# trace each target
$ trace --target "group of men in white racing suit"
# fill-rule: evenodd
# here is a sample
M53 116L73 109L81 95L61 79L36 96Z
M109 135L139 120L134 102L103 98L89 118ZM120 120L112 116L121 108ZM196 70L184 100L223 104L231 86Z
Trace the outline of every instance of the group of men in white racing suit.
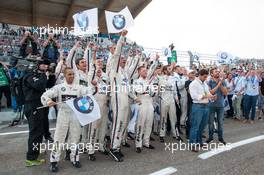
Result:
M50 159L51 164L50 169L53 172L58 171L58 163L62 147L59 143L71 143L69 144L90 143L90 148L86 150L91 161L96 160L95 155L95 143L99 142L99 151L110 155L117 162L123 161L124 154L120 151L122 146L130 147L127 141L127 129L128 123L132 117L130 106L135 103L137 114L134 119L135 122L130 123L135 129L135 138L136 152L140 153L143 147L150 149L155 149L150 143L150 136L153 129L153 120L154 122L154 131L159 132L160 140L163 143L166 131L167 116L169 116L173 138L179 137L176 130L176 104L180 103L177 93L177 84L175 76L173 74L173 66L158 67L158 61L159 57L157 54L152 64L139 53L135 55L130 54L127 57L122 50L125 43L126 30L122 31L118 43L110 48L111 54L105 74L102 69L102 59L96 58L97 46L93 43L89 43L83 55L81 54L81 42L77 42L70 52L65 62L57 65L62 68L57 68L56 74L62 76L61 72L64 71L64 82L56 85L51 89L45 92L41 98L43 105L53 106L57 104L59 109L54 139L53 151L51 152ZM70 108L64 103L68 99L87 95L87 93L94 96L100 108L101 115L100 119L85 126L81 127ZM66 151L73 165L78 168L82 166L79 161L79 147L75 148ZM154 104L156 104L160 111L160 118L154 118ZM109 134L110 138L110 145L105 145L105 138ZM112 111L112 122L110 122L108 114L110 108ZM57 98L56 102L51 99Z

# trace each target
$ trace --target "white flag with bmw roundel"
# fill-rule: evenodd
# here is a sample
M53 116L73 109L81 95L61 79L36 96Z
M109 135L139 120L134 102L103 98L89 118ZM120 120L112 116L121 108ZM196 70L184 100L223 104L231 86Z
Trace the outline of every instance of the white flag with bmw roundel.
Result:
M232 64L233 60L233 56L229 53L227 52L223 52L221 51L217 53L218 61L220 64Z
M166 57L171 57L172 56L171 51L171 49L169 48L164 47L163 49L162 47L163 56Z
M84 126L97 120L101 118L99 105L98 104L95 100L93 96L83 96L85 97L81 97L73 99L67 100L66 103L74 112L81 125Z
M98 34L98 9L96 8L92 8L94 9L87 10L77 13L73 15L74 25L74 35L80 36L84 35L93 34Z
M125 29L126 29L131 26L134 25L134 21L132 16L128 8L129 7L125 7L124 9L119 12L117 12L105 11L106 21L108 32L109 33L118 33Z

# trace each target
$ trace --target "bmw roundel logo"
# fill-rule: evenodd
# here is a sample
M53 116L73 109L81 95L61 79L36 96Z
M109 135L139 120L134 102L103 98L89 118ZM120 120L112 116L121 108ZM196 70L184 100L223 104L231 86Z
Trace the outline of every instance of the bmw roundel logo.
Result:
M193 55L193 59L195 60L199 60L199 56L197 55Z
M81 30L84 31L88 28L89 22L88 17L85 13L82 13L78 14L77 18L77 22Z
M73 103L75 108L78 112L87 114L91 112L94 108L94 102L91 98L87 96L88 97L81 97L74 99Z
M119 15L115 15L113 18L112 22L114 27L119 30L124 28L126 24L126 21L124 16L120 14Z
M223 59L227 59L228 56L226 52L222 52L224 53L221 53L221 58Z
M65 92L63 91L66 91L66 89L67 88L63 87L62 86L61 91Z

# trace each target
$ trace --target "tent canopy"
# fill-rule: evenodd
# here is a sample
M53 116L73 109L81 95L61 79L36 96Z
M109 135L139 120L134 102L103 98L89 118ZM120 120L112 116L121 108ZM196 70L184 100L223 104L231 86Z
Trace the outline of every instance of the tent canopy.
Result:
M93 8L98 8L99 24L99 29L101 33L107 33L105 21L105 15L104 10L113 11L118 11L122 10L127 5L134 18L153 0L7 0L5 1L1 1L0 6L0 23L14 24L24 26L47 26L47 25L55 27L73 27L73 21L72 16L76 13L85 10Z

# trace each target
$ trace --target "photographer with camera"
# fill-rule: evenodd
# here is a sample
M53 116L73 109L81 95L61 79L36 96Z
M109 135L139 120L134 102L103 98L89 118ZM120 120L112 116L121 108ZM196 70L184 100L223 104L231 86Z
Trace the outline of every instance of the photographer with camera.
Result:
M34 37L33 37L29 31L26 31L24 34L24 35L21 41L20 40L21 48L20 46L19 56L22 56L24 58L28 56L29 55L39 55L39 52L37 48L37 42L36 42Z
M42 106L40 98L43 93L45 92L47 83L47 79L46 72L48 68L49 62L48 60L40 60L37 64L37 68L34 70L26 74L23 79L23 92L25 100L24 112L26 117L28 121L29 127L28 150L26 158L26 166L31 167L29 166L41 165L45 160L39 160L38 158L40 151L40 145L42 142L43 137L45 133L45 125L44 127L45 119L45 108L37 109L38 107Z
M44 47L43 56L44 58L49 60L52 63L57 63L57 59L58 59L60 54L59 53L58 48L59 50L60 46L59 42L55 39L55 35L53 34L49 34L48 39L44 42L43 47Z

